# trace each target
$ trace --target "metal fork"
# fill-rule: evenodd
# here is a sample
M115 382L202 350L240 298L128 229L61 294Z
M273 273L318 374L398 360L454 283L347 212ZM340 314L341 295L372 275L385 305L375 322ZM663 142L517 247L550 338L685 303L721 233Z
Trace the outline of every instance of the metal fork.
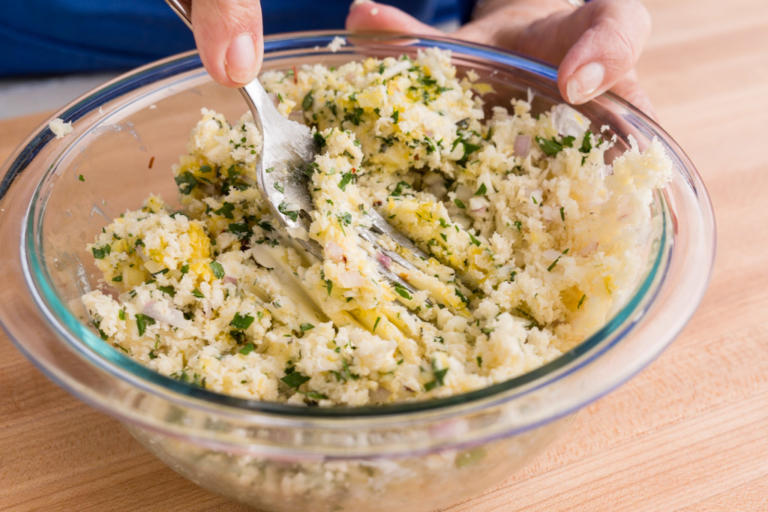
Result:
M314 256L322 258L322 249L318 243L308 237L311 218L309 214L314 208L308 186L308 174L304 171L315 158L316 146L309 127L286 118L277 111L272 100L258 80L254 80L239 89L244 98L263 137L262 157L257 167L257 183L262 193L267 199L275 216L281 221L292 240ZM380 274L391 283L405 288L413 294L416 290L401 277L418 270L415 266L396 252L383 248L379 237L388 236L400 248L412 252L413 256L424 260L428 257L406 237L397 231L373 209L366 212L371 228L358 233L373 246ZM191 30L191 2L187 0L166 0L166 2Z

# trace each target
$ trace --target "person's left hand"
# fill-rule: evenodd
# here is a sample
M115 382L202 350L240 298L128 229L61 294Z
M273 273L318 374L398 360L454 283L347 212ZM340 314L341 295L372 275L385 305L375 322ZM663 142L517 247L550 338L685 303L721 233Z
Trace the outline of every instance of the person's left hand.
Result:
M650 15L639 0L595 0L575 9L565 0L486 0L477 7L472 21L451 34L445 34L421 22L397 8L372 2L357 3L352 6L346 22L349 31L383 31L413 33L428 35L448 35L457 38L516 51L558 66L558 87L564 99L573 104L583 103L610 89L653 117L653 109L649 100L638 84L634 67L650 31Z

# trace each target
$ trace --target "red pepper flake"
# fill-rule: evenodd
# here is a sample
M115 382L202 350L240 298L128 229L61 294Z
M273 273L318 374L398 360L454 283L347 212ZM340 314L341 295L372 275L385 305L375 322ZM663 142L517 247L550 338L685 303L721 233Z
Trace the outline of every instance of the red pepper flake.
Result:
M151 156L151 157L148 164L148 168L151 169L152 169L155 160L155 156Z
M350 172L353 174L356 174L357 170L356 172L356 168L352 167Z
M294 65L292 66L293 74L293 80L294 84L297 84L298 81L297 76L297 70L296 65Z

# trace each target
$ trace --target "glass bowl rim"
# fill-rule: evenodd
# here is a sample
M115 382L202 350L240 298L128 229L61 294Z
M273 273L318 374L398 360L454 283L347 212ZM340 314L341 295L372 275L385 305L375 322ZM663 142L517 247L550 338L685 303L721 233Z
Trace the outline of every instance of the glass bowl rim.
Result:
M377 406L343 407L311 407L283 403L251 400L210 391L170 378L146 367L104 342L74 316L61 302L45 276L40 283L41 270L46 268L36 257L35 199L31 201L23 221L21 255L27 285L40 311L61 338L100 369L118 377L130 384L141 384L143 379L153 387L141 386L145 391L154 392L160 387L166 399L178 398L235 408L243 412L255 412L302 418L349 418L387 416L449 409L456 406L484 403L488 398L506 402L553 383L587 365L624 339L636 324L645 319L647 310L663 286L674 245L667 227L669 206L663 194L656 194L662 208L662 225L661 242L650 269L625 305L597 331L568 351L546 364L516 377L479 389L442 398L404 402ZM75 102L80 110L68 109L66 120L74 120L91 111L103 103L158 80L201 68L198 52L190 51L160 60L130 71L91 91ZM354 34L354 38L393 39L407 39L421 46L430 45L460 52L462 56L484 57L494 65L512 66L550 80L556 80L557 71L544 63L500 49L442 37L387 33L383 34ZM276 35L265 38L265 62L269 61L270 52L306 49L330 42L334 36L350 37L350 33L335 31L312 31ZM656 123L623 99L609 92L603 97L634 113L656 134L667 140L673 140ZM74 337L50 309L62 311L66 324L83 335ZM38 182L33 197L37 198L44 183L56 166L52 166ZM646 306L629 323L624 324L640 305ZM139 379L125 379L125 370ZM39 133L28 146L40 139ZM349 51L350 47L343 47L339 52ZM607 345L599 345L612 336Z

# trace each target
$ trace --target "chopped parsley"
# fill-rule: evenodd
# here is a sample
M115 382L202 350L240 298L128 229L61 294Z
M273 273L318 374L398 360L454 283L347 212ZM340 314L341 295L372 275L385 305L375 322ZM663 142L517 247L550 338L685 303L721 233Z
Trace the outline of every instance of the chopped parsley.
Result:
M389 195L392 197L398 197L402 195L403 193L403 189L406 188L412 188L410 184L404 181L399 181L393 190Z
M458 208L462 209L466 209L466 206L462 200L458 198L456 198L454 199L454 203Z
M94 258L98 259L102 259L106 256L110 254L111 250L111 247L108 243L103 246L99 247L92 247L92 251Z
M311 89L304 97L302 101L302 109L305 111L309 110L313 105L314 103L313 92Z
M433 380L428 382L424 385L425 391L430 391L435 388L443 385L445 376L449 369L450 368L446 368L438 369L434 360L433 360L432 364L433 372Z
M170 285L168 286L157 286L158 290L172 297L174 297L176 293L176 291L174 287Z
M356 175L355 174L350 172L347 172L342 174L341 180L339 181L338 186L342 191L344 191L347 185L351 182L356 179Z
M293 221L297 221L299 212L296 210L288 210L289 206L285 202L281 202L278 207L278 211L282 214L289 218Z
M299 387L306 382L310 380L310 377L308 377L295 370L296 369L292 366L286 369L286 375L281 378L281 381L290 387L295 389Z
M179 190L182 194L186 195L190 194L193 189L198 185L198 181L190 171L186 171L179 175L174 178Z
M191 292L194 297L200 298L204 298L204 297L203 293L196 288Z
M486 194L487 192L487 188L485 184L486 183L481 183L474 195L477 196L481 196Z
M225 273L223 266L218 262L216 261L212 261L209 265L213 273L216 278L220 279L224 277Z
M555 156L566 147L572 147L575 137L571 136L564 136L559 141L554 137L548 139L538 136L535 139L542 151L548 156Z
M302 323L300 326L300 330L303 332L309 331L315 327L313 324L309 323Z
M248 328L254 322L254 317L249 314L241 315L238 311L234 316L229 325L230 325L238 329L244 330Z
M566 248L547 268L547 271L552 271L561 258L562 256L567 254L569 250L570 249Z
M241 223L231 223L227 226L229 231L237 236L237 238L241 240L249 237L253 234L251 229L246 222Z
M143 314L138 313L135 316L137 328L139 336L142 336L146 331L147 326L153 325L156 323L154 318Z
M409 292L407 288L398 283L394 283L394 289L396 293L402 297L407 300L411 300L413 298L411 294Z
M326 138L319 132L315 132L313 135L313 139L319 150L321 151L326 147L327 143Z
M240 354L246 355L253 351L255 348L254 344L251 342L249 342L243 346L239 351Z

